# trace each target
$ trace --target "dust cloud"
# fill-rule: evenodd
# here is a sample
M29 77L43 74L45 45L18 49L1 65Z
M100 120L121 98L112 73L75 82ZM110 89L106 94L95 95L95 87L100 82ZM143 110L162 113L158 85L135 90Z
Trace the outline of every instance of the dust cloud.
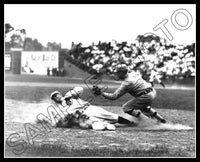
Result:
M28 103L23 101L19 101L10 99L6 99L5 102L5 121L8 122L13 121L11 122L30 123L35 123L38 115L41 113L45 115L47 115L48 114L47 110L50 105L52 105L51 101L49 99L45 99L38 103ZM189 126L176 123L158 123L157 121L143 116L143 118L138 121L139 123L136 129L151 130L193 130L193 128Z
M24 123L33 123L36 121L37 117L38 114L43 113L45 116L47 113L47 108L51 105L51 101L47 99L45 99L38 103L29 103L22 101L18 101L10 99L6 99L5 102L5 120L8 121Z
M161 123L157 121L143 116L138 125L139 130L140 129L149 130L193 130L193 128L189 126L181 124L168 122L166 123Z

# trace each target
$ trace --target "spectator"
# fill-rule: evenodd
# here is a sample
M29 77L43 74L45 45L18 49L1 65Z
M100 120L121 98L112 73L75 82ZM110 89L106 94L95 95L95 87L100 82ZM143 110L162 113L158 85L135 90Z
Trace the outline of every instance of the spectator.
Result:
M142 50L139 43L139 39L130 44L126 42L122 42L120 43L114 40L110 42L101 42L100 40L96 46L94 42L93 44L87 47L82 47L82 44L80 43L76 45L73 42L72 47L66 58L71 62L75 64L80 68L89 72L94 73L98 73L111 74L117 63L118 64L125 63L132 71L136 67L140 69L141 73L144 77L148 76L152 67L156 67L159 71L163 78L175 78L190 77L195 75L195 44L190 45L186 46L180 45L173 45L167 42L166 40L155 37L155 41L144 37L143 36L144 42L147 46L147 52L149 53L144 53L144 50ZM158 44L160 45L159 50L155 49Z
M50 69L51 68L47 67L47 76L50 76Z

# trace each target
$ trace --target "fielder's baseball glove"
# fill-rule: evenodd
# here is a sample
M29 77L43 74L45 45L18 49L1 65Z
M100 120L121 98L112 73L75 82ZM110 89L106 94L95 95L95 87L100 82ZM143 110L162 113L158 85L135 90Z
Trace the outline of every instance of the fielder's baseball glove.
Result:
M92 89L93 94L97 95L101 95L101 90L98 86L94 85Z

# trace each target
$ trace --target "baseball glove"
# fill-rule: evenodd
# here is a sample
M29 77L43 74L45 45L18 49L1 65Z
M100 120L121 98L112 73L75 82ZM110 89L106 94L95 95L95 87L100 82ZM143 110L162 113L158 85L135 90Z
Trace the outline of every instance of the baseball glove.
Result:
M97 95L101 95L101 90L98 86L94 85L92 89L93 94L99 96Z

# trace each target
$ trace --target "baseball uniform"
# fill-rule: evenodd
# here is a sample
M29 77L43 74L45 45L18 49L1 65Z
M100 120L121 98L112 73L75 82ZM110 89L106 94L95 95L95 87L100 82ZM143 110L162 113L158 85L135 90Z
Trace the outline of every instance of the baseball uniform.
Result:
M107 99L115 100L116 99L127 93L128 93L133 96L133 98L122 106L124 112L128 112L132 110L137 109L142 110L149 106L151 106L156 96L156 91L151 86L151 84L142 79L141 76L134 72L130 72L132 73L128 73L126 78L122 82L119 88L113 93L102 92L102 96L103 96ZM150 89L149 93L142 95L146 90L147 90Z

